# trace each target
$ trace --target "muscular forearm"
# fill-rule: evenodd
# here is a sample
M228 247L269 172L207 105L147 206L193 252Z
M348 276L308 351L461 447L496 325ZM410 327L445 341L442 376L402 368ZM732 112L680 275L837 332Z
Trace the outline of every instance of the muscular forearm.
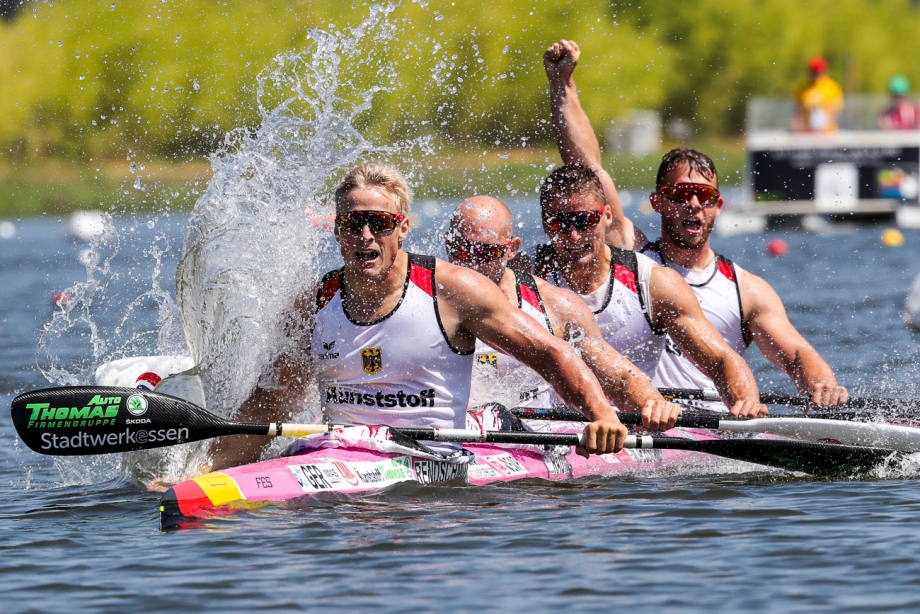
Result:
M550 81L550 90L553 126L561 157L565 163L580 162L596 169L601 168L601 154L599 144L590 122L579 101L574 81L570 78L564 81L554 80Z
M720 395L727 406L731 407L739 401L746 401L759 402L759 391L754 376L742 358L736 354L729 354L721 357L715 362L700 366L701 370L712 379Z
M212 471L257 461L270 440L262 436L236 435L219 438L212 446L208 454L210 465L208 469ZM288 391L283 389L271 390L257 388L241 406L234 419L241 422L271 422L286 418L277 413L276 408L289 406L286 399Z
M649 400L660 401L664 400L645 375L625 359L615 360L603 354L599 355L592 349L581 345L582 357L599 381L606 397L619 409L638 414Z
M786 368L784 369L793 381L798 391L804 394L810 394L818 383L830 386L836 386L837 382L834 372L815 350L810 347L806 350L800 350Z
M617 420L615 412L606 401L606 397L598 380L568 344L560 342L550 349L548 356L556 368L552 368L549 362L530 366L551 384L567 406L577 410L591 420L610 419Z

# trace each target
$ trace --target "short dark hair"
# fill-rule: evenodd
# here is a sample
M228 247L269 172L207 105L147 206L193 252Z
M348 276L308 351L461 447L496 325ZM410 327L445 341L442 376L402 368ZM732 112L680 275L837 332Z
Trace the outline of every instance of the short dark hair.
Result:
M664 155L658 170L656 181L656 188L661 188L668 173L682 165L686 165L691 173L696 173L703 176L712 181L718 186L718 175L714 163L710 157L696 150L688 148L675 148Z
M556 169L540 183L540 201L541 209L544 209L556 199L580 195L592 195L597 197L602 203L607 204L602 183L596 173L588 167L580 163L570 163Z

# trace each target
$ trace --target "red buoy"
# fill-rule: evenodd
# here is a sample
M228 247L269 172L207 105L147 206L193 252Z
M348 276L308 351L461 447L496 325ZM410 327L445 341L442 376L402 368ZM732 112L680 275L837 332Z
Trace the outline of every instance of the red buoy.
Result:
M72 297L71 293L65 290L63 291L58 291L53 293L50 300L52 306L64 307Z
M768 241L766 247L768 254L779 257L788 255L790 249L788 244L785 240L775 237Z

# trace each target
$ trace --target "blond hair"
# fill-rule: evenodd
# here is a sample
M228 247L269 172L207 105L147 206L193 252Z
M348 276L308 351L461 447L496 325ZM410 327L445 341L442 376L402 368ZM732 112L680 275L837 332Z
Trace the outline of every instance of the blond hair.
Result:
M398 212L403 215L408 215L412 197L412 192L405 179L399 171L391 167L379 164L370 163L359 166L348 173L336 189L335 194L336 213L340 213L347 195L354 188L369 189L376 189L387 193L393 197L396 202Z

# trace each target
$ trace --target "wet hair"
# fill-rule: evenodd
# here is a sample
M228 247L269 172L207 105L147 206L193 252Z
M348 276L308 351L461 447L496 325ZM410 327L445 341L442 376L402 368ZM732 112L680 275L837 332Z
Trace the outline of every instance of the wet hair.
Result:
M349 172L335 190L335 204L337 214L343 208L345 199L348 193L354 188L369 189L375 189L385 192L394 197L398 212L403 215L408 215L412 199L412 192L405 179L399 171L391 167L379 164L372 163L359 166Z
M665 154L659 167L656 180L656 189L662 187L666 176L673 170L683 165L687 166L690 173L695 173L701 175L714 182L718 188L718 175L714 163L710 157L696 150L688 148L676 148Z
M541 210L545 208L557 199L570 197L575 195L594 196L603 204L607 204L602 183L595 172L581 163L570 163L556 169L540 183L540 200Z

